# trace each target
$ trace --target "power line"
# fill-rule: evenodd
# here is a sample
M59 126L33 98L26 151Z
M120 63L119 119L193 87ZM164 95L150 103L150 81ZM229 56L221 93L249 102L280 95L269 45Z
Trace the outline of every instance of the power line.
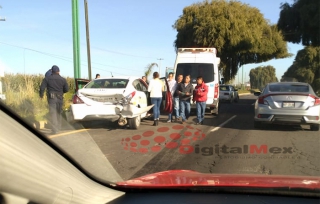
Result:
M152 59L156 59L156 57L152 57L136 55L125 53L109 50L105 49L90 45L90 47L94 49L99 50L110 53L121 55L132 57L141 58ZM49 36L53 36L52 37L61 39L69 42L71 40L57 35L55 35L49 34L49 33L36 28L33 29L35 29L41 32L36 32L38 33L44 33ZM16 24L21 25L19 26L23 26L25 25L17 22L13 22ZM83 43L81 43L81 45L86 45Z
M143 56L128 54L114 51L104 49L96 47L92 47L92 48L96 48L95 49L111 53L122 55L128 56L132 57L143 58L155 59L155 57L151 57Z
M14 47L31 51L35 52L52 57L62 60L70 62L73 62L73 59L70 57L62 56L54 54L41 51L36 50L29 48L24 47L10 44L8 43L0 42L0 44L3 44ZM108 67L120 69L134 71L141 71L143 70L138 70L125 68L109 65L98 63L92 62L92 64L94 64ZM83 64L83 63L80 65L87 66L87 64Z

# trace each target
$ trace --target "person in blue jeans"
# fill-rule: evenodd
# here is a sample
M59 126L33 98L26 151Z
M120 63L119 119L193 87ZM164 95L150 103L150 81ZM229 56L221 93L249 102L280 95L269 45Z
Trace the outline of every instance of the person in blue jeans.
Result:
M160 115L160 107L162 99L162 93L164 89L164 86L162 82L159 78L159 74L158 72L154 72L153 75L153 79L151 80L150 81L148 88L148 92L150 92L151 103L154 105L153 108L153 112L154 122L153 126L158 126L159 119Z
M205 113L208 90L208 86L204 83L202 76L198 76L197 79L197 85L194 90L193 95L193 102L196 102L197 117L197 121L196 125L201 124L203 124Z
M186 75L184 81L184 83L180 83L178 86L177 90L178 90L180 106L180 115L182 119L181 124L184 124L187 119L188 119L190 115L191 107L190 103L191 97L193 93L193 87L191 83L190 82L190 75Z
M174 106L175 120L176 122L180 120L180 114L179 95L177 92L178 87L179 85L183 80L183 76L181 73L177 78L175 91L173 97Z

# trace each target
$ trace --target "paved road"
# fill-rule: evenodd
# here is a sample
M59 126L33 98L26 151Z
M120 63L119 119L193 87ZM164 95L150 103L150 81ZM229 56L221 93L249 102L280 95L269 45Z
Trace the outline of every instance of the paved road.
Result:
M221 104L220 116L214 116L208 113L205 117L204 125L194 125L195 115L189 118L188 124L184 125L177 123L166 123L166 116L162 116L158 127L152 127L152 121L144 120L138 130L132 130L124 128L120 128L116 125L104 122L93 122L84 129L76 130L67 130L57 135L47 135L53 141L63 148L70 154L75 156L77 161L86 168L90 168L93 173L105 173L105 166L113 168L123 180L170 169L185 169L206 173L256 174L305 175L320 176L320 154L319 132L310 131L308 126L269 126L261 130L253 129L253 105L256 98L252 95L241 96L240 102L231 104L225 103Z

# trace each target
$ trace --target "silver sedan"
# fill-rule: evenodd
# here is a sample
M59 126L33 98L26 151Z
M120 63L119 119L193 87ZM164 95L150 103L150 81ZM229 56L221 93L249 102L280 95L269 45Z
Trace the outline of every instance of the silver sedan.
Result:
M310 129L314 131L319 131L320 121L320 98L316 96L312 88L309 84L305 83L297 82L281 82L277 83L271 83L267 85L262 92L255 92L254 95L259 96L255 103L254 127L259 128L263 123L276 124L283 124L296 125L306 124L310 125Z
M228 101L230 103L234 102L238 102L239 100L238 89L237 89L230 85L220 85L219 88L219 100L222 101Z

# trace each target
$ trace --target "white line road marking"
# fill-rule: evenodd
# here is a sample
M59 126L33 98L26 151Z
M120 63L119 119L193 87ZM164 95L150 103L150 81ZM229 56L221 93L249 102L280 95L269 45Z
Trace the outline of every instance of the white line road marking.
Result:
M233 116L221 124L217 127L214 128L209 131L212 132L213 132L219 129L229 122L237 116L235 115Z

